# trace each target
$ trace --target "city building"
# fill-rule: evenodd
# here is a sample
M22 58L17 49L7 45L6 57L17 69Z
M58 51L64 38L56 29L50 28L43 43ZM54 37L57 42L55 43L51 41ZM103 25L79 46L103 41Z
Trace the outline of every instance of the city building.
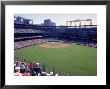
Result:
M15 17L17 16L14 16L14 23L17 24L27 24L25 25L29 24L33 24L33 20L24 18L19 16Z
M56 26L56 23L52 22L51 21L51 26Z
M44 19L44 26L56 26L56 23L53 22L52 23L50 19L46 19L45 21ZM42 23L41 25L43 25Z

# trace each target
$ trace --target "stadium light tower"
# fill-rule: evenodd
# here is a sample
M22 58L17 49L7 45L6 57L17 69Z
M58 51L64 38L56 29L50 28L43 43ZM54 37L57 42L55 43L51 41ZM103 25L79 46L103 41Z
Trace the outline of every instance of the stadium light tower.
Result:
M76 26L77 28L76 23L79 23L79 27L81 27L81 20L79 19L72 21L75 22L75 28Z
M79 20L75 20L71 21L66 21L66 26L70 26L71 27L73 23L75 23L74 27L76 27L76 22L79 22Z
M88 19L82 20L78 19L76 20L70 21L66 21L66 26L68 26L72 27L72 23L74 23L73 27L77 28L75 27L83 27L82 26L82 21L84 21L84 23L85 29L87 25L86 22L90 22L89 26L92 26L92 19ZM77 23L79 23L79 25L77 26Z
M92 19L85 19L85 28L87 26L86 22L89 22L89 26L92 26Z
M66 21L66 26L70 26L71 27L73 22L75 21Z
M70 21L66 21L66 28L68 26L69 22Z

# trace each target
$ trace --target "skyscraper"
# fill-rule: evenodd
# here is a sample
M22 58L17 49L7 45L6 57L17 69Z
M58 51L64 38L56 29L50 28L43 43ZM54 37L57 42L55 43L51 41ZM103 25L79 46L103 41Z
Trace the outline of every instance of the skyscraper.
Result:
M44 19L44 26L56 26L56 23L52 22L51 21L50 19L46 19L45 21Z

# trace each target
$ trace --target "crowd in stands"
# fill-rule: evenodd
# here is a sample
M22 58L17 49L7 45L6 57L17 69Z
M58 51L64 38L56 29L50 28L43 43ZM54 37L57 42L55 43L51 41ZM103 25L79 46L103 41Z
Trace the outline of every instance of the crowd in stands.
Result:
M58 74L54 74L53 72L47 73L47 72L43 70L42 66L40 66L40 63L29 63L24 60L22 60L22 61L17 58L17 59L14 60L14 75L17 76L58 76Z
M56 39L32 39L30 40L20 41L14 42L14 49L17 49L29 46L41 43L43 43L51 41L60 41Z
M78 29L80 28L73 28L75 29L71 28L66 28L62 30L63 29L52 29L46 30L48 28L45 28L45 30L41 30L27 28L27 29L20 28L18 29L19 28L14 28L14 33L20 34L23 35L20 33L41 33L43 34L42 37L44 36L45 37L49 37L47 36L52 37L58 37L58 38L62 37L63 39L60 40L65 40L66 42L73 43L77 44L80 45L91 47L97 48L97 41L96 43L97 39L97 28L84 28ZM36 34L34 37L32 34L32 38L33 37L35 38L33 39L31 39L31 34L29 37L21 37L23 36L19 37L15 37L15 41L17 38L18 40L21 39L21 41L18 41L14 42L14 48L16 49L28 46L35 44L42 43L40 42L45 42L49 40L49 41L53 41L51 40L55 41L57 39L51 39L53 38L49 39L35 39L36 38L37 38ZM74 39L74 37L73 39L74 41L75 42L73 42L70 40L67 39L73 37L73 34L76 40L77 39L79 40L75 41ZM90 41L90 42L85 39L92 40L90 39L95 39L95 42ZM26 39L28 38L30 39L22 41L22 39ZM81 39L84 39L84 41L81 41ZM90 37L94 36L93 37L93 38ZM64 39L67 38L66 40ZM19 36L21 35L17 35ZM77 36L78 34L78 38Z
M97 48L97 43L93 42L89 42L85 41L81 42L82 41L73 41L69 42L70 44L74 43L74 44L86 46L90 47Z
M41 29L37 30L39 29L19 29L15 28L14 31L14 33L45 33L43 34L47 33L47 34L51 33L55 33L56 35L60 33L61 36L61 32L63 34L67 33L68 34L79 35L83 36L84 35L88 35L86 36L91 35L97 35L97 28L84 28L78 29L80 28L73 28L75 29L71 28L65 29L67 28L63 29L46 29L48 28ZM69 38L69 35L68 36Z
M44 31L32 29L14 29L14 33L40 33Z
M60 40L56 39L30 39L32 40L19 41L14 42L14 49L17 49L29 46L33 45L47 42L52 41L59 41L71 43L75 44L80 45L91 47L97 48L97 44L92 42L84 42L76 41L72 41L61 39Z

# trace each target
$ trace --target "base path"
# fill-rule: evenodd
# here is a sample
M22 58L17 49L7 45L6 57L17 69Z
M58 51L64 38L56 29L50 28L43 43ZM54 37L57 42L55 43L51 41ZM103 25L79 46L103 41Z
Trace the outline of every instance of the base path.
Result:
M59 45L53 45L46 43L40 44L41 47L48 48L65 48L69 46L70 45L66 43L62 43Z

